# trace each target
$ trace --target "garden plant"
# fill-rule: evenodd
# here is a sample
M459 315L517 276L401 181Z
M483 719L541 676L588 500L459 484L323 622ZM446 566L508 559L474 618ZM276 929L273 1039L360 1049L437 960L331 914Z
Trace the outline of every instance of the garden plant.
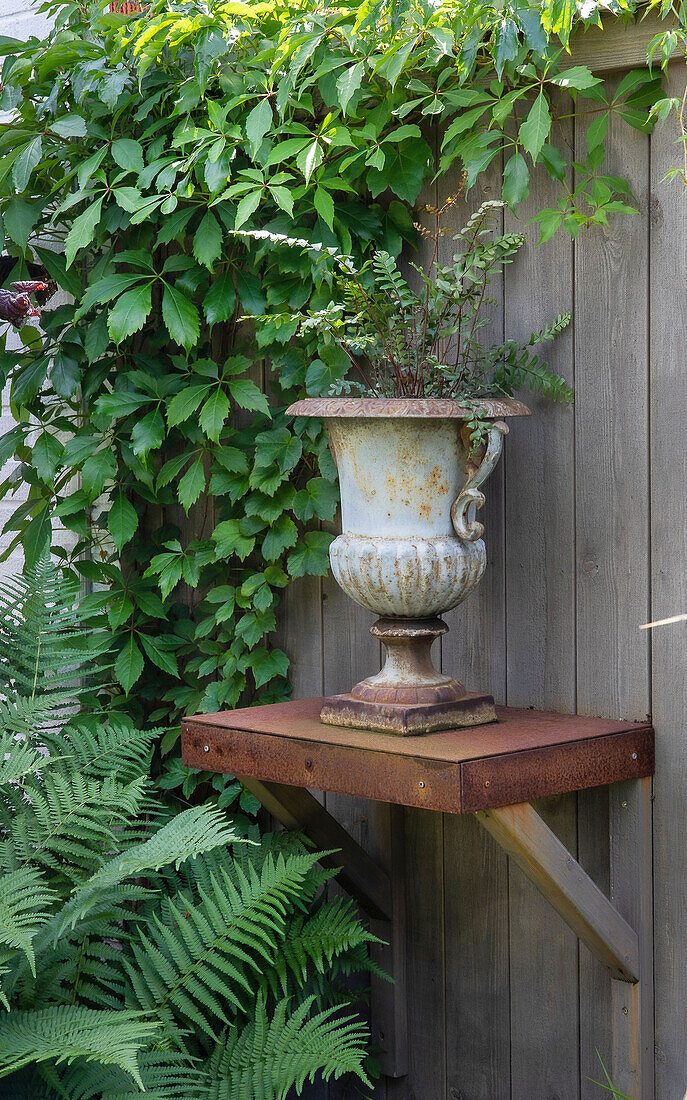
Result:
M78 607L78 588L42 558L26 575L0 588L0 660L4 696L0 709L0 996L4 1016L0 1035L0 1093L35 1100L111 1100L143 1094L153 1100L278 1100L320 1071L326 1078L350 1071L365 1081L366 1028L351 1014L343 977L371 965L366 955L370 937L345 899L328 900L320 889L332 875L316 867L318 856L291 835L258 837L256 829L209 804L181 809L165 804L148 777L157 730L137 730L129 716L108 705L108 634L88 631Z

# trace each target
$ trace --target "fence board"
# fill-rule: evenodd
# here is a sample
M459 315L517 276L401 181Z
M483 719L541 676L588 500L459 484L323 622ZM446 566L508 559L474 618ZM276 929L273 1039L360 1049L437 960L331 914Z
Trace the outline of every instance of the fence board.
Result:
M448 814L444 821L444 903L445 909L447 1078L449 1099L468 1097L472 1100L506 1100L510 1092L510 1035L508 989L507 861L472 822ZM476 592L463 604L445 616L451 632L442 639L442 669L457 676L471 690L491 691L499 701L506 699L505 606L504 471L501 463L486 485L486 503L479 517L485 526L488 566ZM456 232L481 201L500 197L500 166L489 173L478 191L456 207L450 227ZM501 277L492 281L492 295L497 301L489 327L480 334L485 343L503 340L503 281ZM456 246L449 235L441 241L441 260L447 263ZM440 200L457 187L458 176L447 179L440 195Z
M641 214L613 220L607 229L593 229L579 236L575 248L575 373L577 386L575 460L576 486L577 632L577 700L580 713L644 716L649 709L649 682L646 638L636 629L649 609L648 577L649 557L647 340L649 328L647 301L648 259L648 138L611 118L606 172L627 176L641 204ZM608 986L602 986L604 1000L581 1004L584 1021L580 1056L585 1095L595 1095L587 1077L600 1078L595 1049L603 1050L608 1067L609 1019L613 1031L628 1025L616 1002L610 1008ZM581 863L587 867L598 845L598 835L607 836L609 820L590 817L593 801L579 800L587 811L581 815L578 851ZM584 126L577 120L576 147L580 156L584 148Z
M653 135L651 143L651 344L651 411L652 619L687 611L687 540L685 534L685 486L687 482L687 453L684 443L687 414L687 375L685 371L685 346L687 342L687 249L686 198L679 179L663 182L666 172L680 162L681 148L675 141L675 127L672 121ZM685 844L685 777L687 773L687 739L684 732L687 709L687 625L683 623L656 628L652 633L653 713L658 735L654 793L656 1049L656 1097L682 1097L687 1085L687 940L685 936L685 914L687 910L687 848ZM683 95L685 83L684 67L675 67L668 76L668 95Z
M574 521L574 465L570 460L574 441L574 412L571 406L554 405L527 392L522 396L533 412L531 419L511 421L505 452L506 507L507 688L509 704L575 711ZM510 869L510 930L512 1093L514 1100L550 1096L578 1100L578 943L568 929L547 912L547 903L517 867ZM570 308L572 297L572 243L561 234L538 246L539 226L525 224L541 207L555 204L560 188L540 176L533 194L518 211L518 219L506 218L508 230L526 233L528 242L516 262L505 270L505 336L525 341L546 322ZM543 815L570 850L577 852L577 812L575 796L549 801ZM552 367L574 385L572 328L541 351ZM572 125L568 122L557 128L556 141L561 145L573 143ZM535 1057L534 1043L550 1052L545 1059ZM567 99L561 101L561 112L568 113Z

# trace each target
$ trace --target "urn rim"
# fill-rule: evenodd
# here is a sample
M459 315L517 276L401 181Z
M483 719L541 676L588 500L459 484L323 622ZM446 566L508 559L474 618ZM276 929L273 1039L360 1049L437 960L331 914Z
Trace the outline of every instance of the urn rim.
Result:
M491 398L479 399L471 409L466 408L459 400L447 398L385 398L316 397L302 399L289 406L286 411L287 415L332 418L372 418L471 419L477 410L484 419L500 419L504 417L525 416L531 415L530 409L518 400L510 398L497 399Z

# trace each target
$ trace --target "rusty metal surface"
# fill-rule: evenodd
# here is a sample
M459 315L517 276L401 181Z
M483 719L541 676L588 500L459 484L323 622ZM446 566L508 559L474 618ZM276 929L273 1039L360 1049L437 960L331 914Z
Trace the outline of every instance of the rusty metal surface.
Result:
M455 762L606 736L610 734L650 728L648 723L608 719L540 711L524 708L496 707L498 722L469 730L441 731L415 738L398 738L392 735L324 725L318 719L324 699L320 697L227 711L189 718L184 721L200 723L209 727L270 733L281 737L296 737L313 742L343 745L429 759Z
M458 813L493 807L653 774L653 734L650 725L497 707L498 721L492 725L408 737L323 725L318 717L323 700L317 698L185 719L182 724L182 752L185 765L211 771L254 776L260 779L406 805Z
M654 731L645 728L547 748L527 750L516 753L465 762L461 767L461 792L462 812L512 805L538 798L652 775L654 771Z
M414 417L442 419L447 418L468 419L474 416L474 409L466 409L458 400L429 398L306 398L292 404L286 411L288 415L326 417L379 417L383 418ZM502 417L531 415L530 410L522 403L514 399L505 398L500 400L484 398L479 400L479 407L484 417L489 419Z
M268 782L278 782L320 791L327 791L396 804L460 812L460 766L436 762L419 761L412 757L325 744L316 744L294 737L289 739L232 730L210 731L208 727L186 720L182 726L182 758L186 766L235 775L249 775ZM393 735L385 735L396 743L407 740Z

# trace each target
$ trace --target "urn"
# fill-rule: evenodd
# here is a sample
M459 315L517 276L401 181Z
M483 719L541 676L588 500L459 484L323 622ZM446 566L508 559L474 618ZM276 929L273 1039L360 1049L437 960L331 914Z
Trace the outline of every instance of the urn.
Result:
M492 696L467 691L458 680L435 670L430 655L432 643L449 629L439 616L462 602L477 586L487 563L483 527L475 516L485 499L480 489L499 459L507 428L504 417L528 414L529 410L516 400L482 400L479 406L479 417L490 422L485 441L475 453L467 423L475 414L453 399L320 398L298 401L286 411L295 416L323 417L340 482L342 532L330 546L330 563L335 580L351 599L380 617L370 631L385 644L386 660L382 671L358 683L349 693L325 699L320 718L326 723L405 734L480 724L496 719Z

